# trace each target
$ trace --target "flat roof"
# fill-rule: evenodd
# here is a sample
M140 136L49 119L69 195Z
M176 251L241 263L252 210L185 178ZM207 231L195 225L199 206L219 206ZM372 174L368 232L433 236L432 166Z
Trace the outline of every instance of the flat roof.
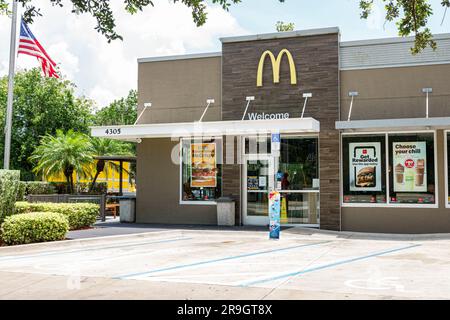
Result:
M343 131L356 132L372 132L376 131L415 130L445 129L450 127L450 117L437 117L435 118L413 118L391 119L365 120L340 121L336 122L336 129Z
M91 127L91 136L127 141L134 141L147 138L173 138L196 137L232 136L258 134L281 133L316 133L320 132L320 123L316 120L312 118L293 118L289 119L261 120L227 121L198 122L180 123L146 124L127 126L113 126Z

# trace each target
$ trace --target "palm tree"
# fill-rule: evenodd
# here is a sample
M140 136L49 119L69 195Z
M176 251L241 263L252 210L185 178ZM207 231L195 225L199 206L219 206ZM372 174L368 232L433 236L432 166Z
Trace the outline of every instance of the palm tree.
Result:
M105 156L113 156L128 155L132 155L132 148L131 144L118 141L114 140L98 138L91 138L91 143L93 155L98 157ZM120 170L118 165L111 161L106 161L102 159L98 159L96 165L96 172L90 187L89 193L93 191L95 184L100 174L104 171L109 169L117 172Z
M70 130L66 133L58 129L55 136L47 135L42 138L40 144L35 150L29 160L37 164L32 171L41 175L46 178L63 173L66 179L70 194L74 192L73 172L75 172L84 177L90 176L88 169L93 160L93 153L91 143L87 135Z

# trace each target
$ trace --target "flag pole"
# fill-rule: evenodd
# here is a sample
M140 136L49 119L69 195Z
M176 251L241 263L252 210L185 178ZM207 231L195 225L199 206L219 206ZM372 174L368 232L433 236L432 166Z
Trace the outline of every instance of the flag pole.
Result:
M4 169L9 170L10 166L11 137L12 128L13 108L13 101L14 79L15 72L16 54L17 25L17 2L13 0L13 6L11 28L10 53L9 70L8 87L7 108L7 112L5 128L5 138L4 161Z

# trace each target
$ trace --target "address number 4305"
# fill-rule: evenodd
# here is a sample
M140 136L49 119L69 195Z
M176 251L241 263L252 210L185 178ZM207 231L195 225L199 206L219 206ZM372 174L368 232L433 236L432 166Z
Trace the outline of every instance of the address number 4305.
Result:
M110 129L106 129L105 133L107 134L105 135L120 135L121 133L121 129L119 128L112 129L112 128Z

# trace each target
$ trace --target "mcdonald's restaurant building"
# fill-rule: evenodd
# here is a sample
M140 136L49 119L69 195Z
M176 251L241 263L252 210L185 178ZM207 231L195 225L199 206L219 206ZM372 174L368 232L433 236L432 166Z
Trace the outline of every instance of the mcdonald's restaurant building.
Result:
M282 197L281 224L344 231L399 233L450 233L449 169L448 144L450 136L450 34L436 35L438 50L427 49L419 55L411 55L412 38L397 38L341 42L338 28L328 28L282 33L222 38L222 52L202 54L138 59L139 117L136 126L92 127L93 136L137 142L137 188L136 223L192 224L214 225L218 223L217 208L219 198L228 197L235 202L235 225L268 225L268 192L273 189L281 190Z

